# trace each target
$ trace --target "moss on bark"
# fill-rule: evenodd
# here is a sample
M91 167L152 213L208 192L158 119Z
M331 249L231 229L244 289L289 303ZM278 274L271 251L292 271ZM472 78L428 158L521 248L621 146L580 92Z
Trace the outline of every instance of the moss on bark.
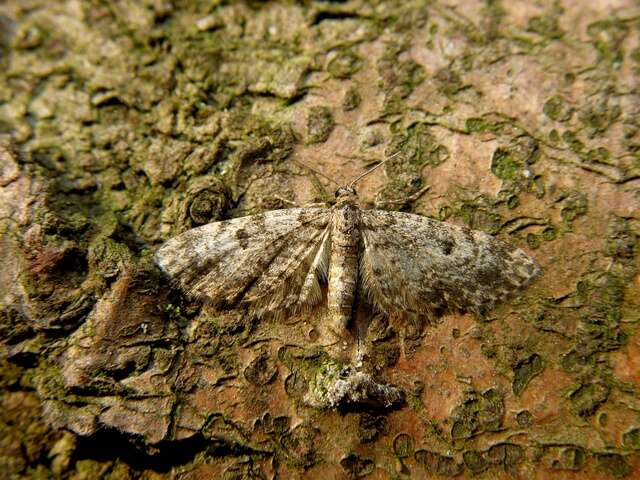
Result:
M636 81L640 68L638 15L632 2L537 2L349 1L345 2L87 1L7 0L0 7L0 386L0 469L14 477L121 478L185 478L344 477L393 478L426 476L561 476L577 471L585 478L639 476L640 287L638 272L640 221L640 129ZM378 158L398 154L358 187L364 204L418 213L487 231L530 251L545 269L541 280L518 298L479 319L466 314L399 324L377 317L368 320L367 347L384 380L405 392L406 403L392 412L317 410L303 402L314 374L333 365L336 347L326 347L320 317L300 316L279 322L211 312L172 289L149 259L155 248L173 235L208 221L325 200L333 186L294 163L293 156L341 182L352 179ZM111 454L103 443L123 445Z

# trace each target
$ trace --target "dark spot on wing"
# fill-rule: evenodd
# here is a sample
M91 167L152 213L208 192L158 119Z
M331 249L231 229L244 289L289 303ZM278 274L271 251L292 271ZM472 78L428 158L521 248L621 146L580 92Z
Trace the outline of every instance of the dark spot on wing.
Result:
M391 228L398 223L397 219L392 215L387 212L377 210L372 211L376 215L365 215L368 213L364 211L361 217L364 221L362 223L366 230L373 232L382 231L386 230Z
M266 224L266 219L264 214L258 214L250 217L252 225L255 226L257 231L263 230L265 228Z
M468 227L466 226L462 226L461 225L460 230L464 237L469 243L474 245L477 243L475 238L474 235L474 231Z
M305 226L319 230L324 230L328 223L328 218L326 215L322 215L317 209L301 209L297 216L297 220L301 226Z
M509 258L511 253L517 248L510 244L501 241L495 238L491 245L491 249L493 253L496 257L503 258Z
M456 244L456 243L452 238L448 237L447 237L436 239L439 247L444 255L449 255L452 251Z
M199 279L211 272L220 262L219 256L215 255L211 255L189 264L187 269L186 267L182 273L181 281L184 285L190 287L197 283Z
M385 215L386 224L387 226L391 226L397 224L397 220L395 216L392 214L387 214L389 215Z
M303 209L301 209L298 215L297 219L300 223L305 224L309 222L312 218L312 215L307 210Z
M523 262L522 264L526 270L526 271L528 275L532 275L534 274L536 270L536 266L535 265L533 262L529 263L525 263Z
M244 229L240 228L235 232L235 236L239 243L241 247L241 248L245 249L247 248L249 243L247 239L249 238L249 234Z
M482 285L486 288L490 289L499 287L504 281L500 273L500 268L496 265L486 265L476 269L475 276L478 284Z

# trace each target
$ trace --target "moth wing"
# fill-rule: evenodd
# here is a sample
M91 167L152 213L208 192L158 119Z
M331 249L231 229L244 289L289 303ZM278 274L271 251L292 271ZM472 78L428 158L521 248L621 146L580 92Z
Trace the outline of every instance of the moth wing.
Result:
M412 214L377 210L364 210L362 214L361 232L364 245L360 268L361 281L372 303L387 313L394 309L421 314L428 314L439 311L463 310L479 313L493 306L529 284L540 272L540 267L524 252L485 233Z
M258 314L274 311L311 307L321 300L319 280L327 275L330 240L330 210L322 208L296 208L266 212L260 214L212 223L192 229L166 242L155 254L156 264L189 295L206 299L219 306L232 307L239 305L248 305Z

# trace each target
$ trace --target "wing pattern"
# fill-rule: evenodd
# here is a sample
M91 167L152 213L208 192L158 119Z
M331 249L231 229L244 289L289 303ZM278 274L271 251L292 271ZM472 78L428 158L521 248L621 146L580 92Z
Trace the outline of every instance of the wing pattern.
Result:
M170 240L159 249L155 256L156 263L190 295L207 299L220 306L232 307L243 304L248 305L258 314L274 311L295 310L315 305L322 298L319 283L327 274L330 243L330 226L331 210L322 208L296 208L269 212L205 225L190 230Z
M360 272L362 284L371 302L385 312L404 311L422 314L429 314L444 310L465 310L480 313L529 284L540 272L539 266L523 251L494 238L482 232L430 219L419 215L379 210L363 210L361 220L361 230L364 246L360 262Z

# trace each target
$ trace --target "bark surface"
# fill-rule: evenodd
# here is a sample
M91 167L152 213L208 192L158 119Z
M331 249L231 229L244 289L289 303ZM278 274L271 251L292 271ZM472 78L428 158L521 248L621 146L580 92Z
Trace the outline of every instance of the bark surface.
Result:
M234 478L599 478L640 477L640 94L640 8L631 0L509 2L497 0L242 2L167 0L5 0L0 6L0 478ZM319 315L259 321L241 313L217 315L170 286L150 258L165 240L197 225L246 214L331 200L334 186L292 161L298 159L345 184L379 159L399 153L358 185L359 199L378 208L412 212L485 231L528 251L543 267L543 275L530 289L481 318L467 314L394 323L380 315L359 312L372 365L378 366L379 381L402 390L405 403L388 410L359 406L342 410L311 408L304 400L311 388L317 398L345 372L335 346L325 346Z

